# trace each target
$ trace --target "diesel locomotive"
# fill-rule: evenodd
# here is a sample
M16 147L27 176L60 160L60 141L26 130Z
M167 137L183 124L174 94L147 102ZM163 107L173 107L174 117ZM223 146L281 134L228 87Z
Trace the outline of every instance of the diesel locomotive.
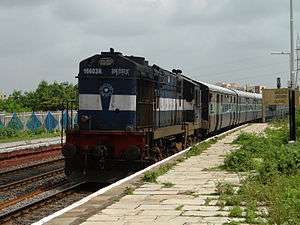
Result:
M66 142L63 148L63 154L65 158L65 174L71 178L83 176L87 179L93 181L103 181L110 179L111 175L117 176L132 171L160 160L185 148L195 141L203 138L209 134L241 124L262 119L262 95L249 93L220 87L191 79L179 70L168 71L156 65L150 66L147 60L143 57L127 56L110 49L110 51L95 55L80 62L78 78L79 99L78 126L66 131Z

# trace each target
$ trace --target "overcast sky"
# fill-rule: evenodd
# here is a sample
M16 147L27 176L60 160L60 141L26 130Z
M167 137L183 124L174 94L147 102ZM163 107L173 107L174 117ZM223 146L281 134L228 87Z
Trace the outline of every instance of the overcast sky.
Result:
M289 74L288 56L271 56L270 52L275 50L289 50L289 0L84 0L25 0L0 0L0 7L0 79L0 90L10 93L14 89L29 90L34 88L41 80L54 81L67 81L75 83L78 70L78 63L85 58L113 47L117 50L129 55L145 56L149 61L166 69L179 68L187 75L198 80L214 83L220 81L266 85L270 87L275 86L276 77L281 76L285 85ZM300 1L295 0L295 30L300 32Z

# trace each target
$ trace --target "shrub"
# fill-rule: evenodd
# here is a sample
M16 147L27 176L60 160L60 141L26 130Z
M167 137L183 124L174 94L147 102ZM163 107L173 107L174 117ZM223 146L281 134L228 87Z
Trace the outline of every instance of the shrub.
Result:
M7 127L2 127L4 128L0 128L0 138L5 138L16 137L18 135L19 131L16 129L11 128Z
M233 207L230 211L229 216L230 217L242 217L243 210L238 206Z

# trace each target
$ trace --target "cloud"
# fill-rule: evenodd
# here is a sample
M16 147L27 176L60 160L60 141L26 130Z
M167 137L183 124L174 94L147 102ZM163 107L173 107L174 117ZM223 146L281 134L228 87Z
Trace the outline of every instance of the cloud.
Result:
M0 3L0 7L12 8L16 8L25 7L25 8L32 7L37 7L41 5L45 5L49 3L49 1L45 0L28 0L24 1L16 0L1 0Z
M184 0L88 0L84 1L74 0L55 0L51 1L39 0L20 1L16 0L1 0L0 5L0 25L1 29L0 42L0 56L1 76L0 89L10 92L13 88L24 89L33 89L41 79L52 80L71 81L75 82L74 77L78 72L78 63L85 58L113 47L124 54L145 56L148 60L167 69L180 68L189 76L205 81L216 82L220 80L229 81L235 81L273 85L273 80L279 74L288 74L288 58L270 56L270 50L289 50L289 5L287 1L277 0ZM300 2L295 2L295 28L300 31ZM262 66L275 64L272 66Z
M160 18L156 15L160 9L156 1L144 1L132 0L128 1L120 0L105 0L101 1L91 0L86 1L78 1L74 3L74 1L64 1L56 2L52 9L54 14L62 20L75 25L85 33L107 37L114 36L132 36L143 35L156 30L156 28L160 26Z

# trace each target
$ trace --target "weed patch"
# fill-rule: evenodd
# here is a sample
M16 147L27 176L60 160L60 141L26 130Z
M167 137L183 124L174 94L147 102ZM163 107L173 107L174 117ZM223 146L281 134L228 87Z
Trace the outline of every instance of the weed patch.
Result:
M229 216L230 217L242 217L243 210L238 206L233 207L230 211Z
M182 208L185 206L183 205L179 205L179 206L174 209L179 211L183 209Z
M174 184L170 182L166 182L162 183L163 185L163 187L168 188L170 188L174 186L176 184Z
M166 164L162 166L160 166L157 170L148 172L145 173L143 179L146 182L150 182L155 183L157 182L157 178L162 175L169 171L169 170L175 166L175 163L170 163Z
M123 192L127 195L132 195L134 191L134 188L130 187L126 187L125 191Z
M193 157L191 156L196 156L200 154L205 150L208 148L213 144L217 142L217 139L212 139L212 140L204 142L201 143L192 147L185 155L186 158Z
M232 171L247 171L254 175L249 176L243 183L237 194L229 194L226 187L218 186L218 190L221 194L220 201L223 205L232 205L238 207L242 204L246 205L245 215L247 223L252 224L256 223L263 224L291 225L300 224L300 147L300 143L288 144L288 129L285 122L279 121L271 125L274 127L268 130L263 134L255 134L243 133L234 141L240 148L226 156L225 163L225 168ZM257 209L258 204L266 206L268 210L266 217L266 221L258 218ZM300 124L300 114L298 111L297 117L298 131ZM234 211L232 216L236 214Z
M228 183L220 183L220 181L217 185L217 193L221 195L229 195L234 194L234 189L232 184Z
M204 204L205 206L209 206L210 202L215 199L211 198L206 198Z

